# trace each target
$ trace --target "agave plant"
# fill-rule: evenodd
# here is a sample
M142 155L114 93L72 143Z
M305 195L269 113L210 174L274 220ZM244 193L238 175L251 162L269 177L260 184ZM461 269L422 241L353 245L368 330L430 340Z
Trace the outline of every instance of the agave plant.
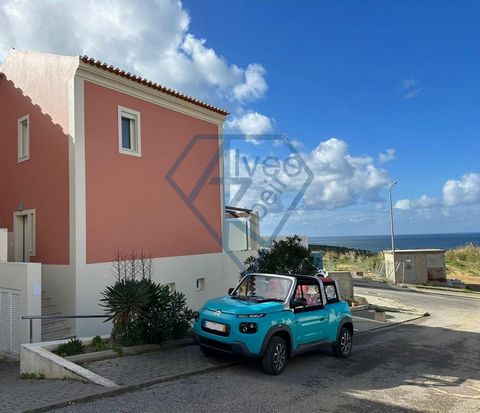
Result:
M158 289L155 283L149 280L140 280L124 278L119 280L112 286L108 286L102 294L101 305L105 310L108 317L106 321L113 321L114 327L114 331L125 329L133 318L142 318L147 320L151 318L151 310L156 304L159 298Z

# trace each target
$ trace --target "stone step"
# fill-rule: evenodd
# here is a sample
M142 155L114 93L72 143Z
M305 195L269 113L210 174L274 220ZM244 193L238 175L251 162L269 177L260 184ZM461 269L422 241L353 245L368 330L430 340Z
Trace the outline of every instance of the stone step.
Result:
M64 322L56 325L52 325L45 327L42 326L42 333L51 333L59 331L66 329L69 329L69 326Z
M48 313L56 311L56 305L54 304L49 304L47 305L42 305L42 315L47 315L44 313Z
M59 340L64 339L71 336L70 328L68 327L64 327L66 328L61 328L45 332L42 331L42 341L48 341Z
M49 327L56 326L64 326L67 324L65 319L42 319L41 322L42 330Z

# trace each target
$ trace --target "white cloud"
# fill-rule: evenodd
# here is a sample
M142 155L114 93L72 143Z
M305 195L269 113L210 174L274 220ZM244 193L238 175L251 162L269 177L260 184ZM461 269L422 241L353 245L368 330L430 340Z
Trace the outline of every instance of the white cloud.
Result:
M413 201L409 199L402 199L395 202L394 208L398 209L407 210L412 208Z
M391 180L387 172L375 166L372 156L351 156L346 142L335 137L320 143L316 148L309 152L291 155L286 158L279 157L280 165L284 165L289 162L293 165L300 165L301 173L296 174L295 169L287 170L280 168L274 179L266 173L262 167L264 159L243 154L235 155L234 150L230 154L230 177L251 177L252 183L242 199L238 202L238 206L252 207L254 203L262 199L262 192L269 190L274 187L278 189L280 201L275 204L271 209L277 212L283 211L281 205L289 205L294 196L299 193L308 176L301 163L296 163L299 155L304 160L313 174L313 180L303 196L302 202L298 207L313 210L336 209L358 204L381 202L382 198L380 193ZM241 164L237 170L233 167L236 155ZM273 163L274 159L270 158L269 163ZM271 144L278 148L278 144Z
M235 116L231 116L229 120L226 123L226 127L233 132L238 132L245 135L260 135L268 133L273 130L273 120L263 115L256 112L251 112L239 117Z
M473 204L480 204L480 174L476 173L467 173L462 176L460 180L448 180L443 187L443 201L446 206L468 205Z
M256 64L251 64L247 66L245 73L245 82L237 85L234 88L234 94L235 98L241 102L249 101L258 99L264 96L268 88L265 78L266 72L262 65Z
M382 164L390 161L395 159L395 153L396 153L395 149L388 149L384 152L379 154L378 159L379 157L379 162Z
M423 87L419 87L418 84L419 84L417 80L413 78L406 78L402 80L401 85L401 89L402 89L404 93L403 98L409 100L407 99L412 99L418 96L422 93Z
M435 199L424 194L416 200L406 199L398 200L395 204L395 208L404 210L413 209L427 209L437 207L442 207L441 214L449 214L452 207L471 205L480 205L480 173L466 173L459 180L451 179L446 182L443 187L442 201Z
M405 89L410 89L417 85L418 83L416 79L412 78L406 78L402 80L402 88Z
M375 166L372 158L368 156L355 157L349 154L347 142L336 138L332 138L319 144L312 152L303 155L315 178L305 194L305 203L306 207L317 209L329 209L343 207L359 203L376 202L381 199L379 191L390 182L390 177L386 171Z
M400 209L404 210L416 208L431 208L439 205L439 201L437 199L429 197L425 194L421 196L416 200L404 199L396 201L394 206L396 209Z
M20 0L3 0L0 5L0 61L3 61L11 47L23 50L41 51L67 55L86 54L197 97L211 101L216 104L231 106L237 110L247 103L263 97L267 91L266 72L262 65L253 62L243 68L231 63L214 49L208 46L206 41L189 32L190 17L180 1L170 0L158 0L147 2L133 2L129 0L46 0L39 2Z
M420 95L423 89L424 88L417 88L407 93L402 97L405 99L411 99L416 97Z

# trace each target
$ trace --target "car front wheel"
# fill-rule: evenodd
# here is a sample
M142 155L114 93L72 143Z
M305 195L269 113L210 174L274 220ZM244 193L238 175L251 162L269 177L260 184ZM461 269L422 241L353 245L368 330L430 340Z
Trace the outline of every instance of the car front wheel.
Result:
M271 339L263 356L262 361L264 371L269 374L274 375L279 375L283 370L287 361L288 351L287 346L284 339L278 336L271 337Z
M333 345L333 352L336 357L345 358L349 355L352 349L353 340L352 339L352 334L350 330L346 327L342 327L339 335L337 341Z

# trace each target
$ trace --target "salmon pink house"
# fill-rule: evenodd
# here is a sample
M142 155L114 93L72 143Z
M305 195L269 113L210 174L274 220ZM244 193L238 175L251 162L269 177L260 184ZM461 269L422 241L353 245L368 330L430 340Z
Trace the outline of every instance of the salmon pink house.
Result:
M8 261L41 263L43 314L78 315L101 314L100 293L113 279L111 264L117 251L148 250L154 258L157 280L185 293L191 307L197 307L207 299L224 293L238 278L238 269L227 253L229 240L225 240L225 224L236 212L231 210L224 212L221 145L222 127L228 113L216 107L90 58L63 56L11 50L0 70L0 227L8 231ZM43 323L43 338L57 338L75 335L83 336L108 332L110 327L97 320L86 319ZM239 214L253 220L244 235L247 241L236 256L241 260L255 248L257 216L247 210Z

